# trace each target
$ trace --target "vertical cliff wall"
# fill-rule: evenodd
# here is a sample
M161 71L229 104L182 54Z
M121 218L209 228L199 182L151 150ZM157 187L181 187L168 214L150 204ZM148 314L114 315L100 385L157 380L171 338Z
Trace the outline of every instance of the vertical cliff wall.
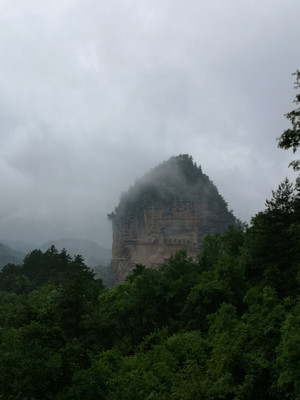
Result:
M134 185L121 199L119 205L110 216L112 220L113 235L112 259L116 283L122 283L130 271L138 264L142 264L148 267L155 267L160 265L178 250L183 248L187 250L188 255L193 256L197 254L200 245L205 235L216 232L224 233L230 224L235 224L235 218L228 210L225 202L207 176L202 173L201 168L194 164L191 157L186 155L172 158L154 169Z

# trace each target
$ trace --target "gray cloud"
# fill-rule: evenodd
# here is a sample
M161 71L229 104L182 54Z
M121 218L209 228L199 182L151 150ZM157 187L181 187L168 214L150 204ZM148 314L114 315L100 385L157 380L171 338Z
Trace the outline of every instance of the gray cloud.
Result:
M296 0L240 2L236 0L206 2L190 0L138 1L54 0L50 3L28 0L17 2L3 0L0 5L0 182L1 188L0 237L40 242L54 238L69 236L87 237L109 247L111 240L111 229L105 215L117 205L121 193L148 170L173 155L189 153L213 181L238 218L249 221L250 217L263 208L265 200L286 175L294 176L287 168L292 155L277 149L276 139L289 124L283 115L293 107L292 101L295 96L291 74L300 65L299 26L300 3Z

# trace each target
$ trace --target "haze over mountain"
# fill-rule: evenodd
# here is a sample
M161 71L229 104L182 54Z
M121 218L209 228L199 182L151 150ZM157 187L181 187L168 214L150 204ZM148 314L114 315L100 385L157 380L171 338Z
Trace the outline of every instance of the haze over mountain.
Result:
M21 263L25 256L33 250L38 249L45 251L49 249L53 244L59 251L64 248L73 257L79 254L84 258L86 264L91 267L100 266L106 266L110 263L111 257L111 250L103 247L96 243L85 239L71 238L66 238L62 239L57 239L49 241L40 245L30 244L22 241L6 240L8 239L0 240L0 268L10 262L17 263Z
M29 253L31 251L38 248L39 247L37 244L29 243L25 241L17 240L4 239L0 239L0 243L2 243L9 247L15 251L17 251L25 255Z
M88 266L93 267L98 265L102 265L104 266L109 264L111 259L111 250L103 247L96 243L92 241L84 239L72 238L63 238L65 239L60 239L49 241L45 243L39 247L42 251L46 251L48 249L53 245L59 250L66 249L71 256L80 255L84 258L85 262Z
M13 263L17 264L21 263L24 257L24 254L20 252L14 250L0 242L0 268L9 263Z

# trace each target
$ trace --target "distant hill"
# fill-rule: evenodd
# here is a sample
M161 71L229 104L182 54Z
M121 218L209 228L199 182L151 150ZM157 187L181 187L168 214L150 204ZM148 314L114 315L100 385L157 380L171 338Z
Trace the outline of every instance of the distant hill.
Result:
M21 252L17 251L14 250L2 243L0 243L0 269L4 266L9 263L13 263L17 264L22 263L23 259L25 255Z
M72 256L80 254L84 259L86 264L90 267L101 265L105 266L109 264L111 260L111 250L103 247L96 243L85 239L67 238L62 239L49 241L40 246L40 250L45 251L53 245L59 250L66 249L68 253Z
M35 244L26 242L25 241L17 240L1 239L0 242L5 245L9 247L15 251L20 252L25 255L26 255L33 250L37 249L39 247Z

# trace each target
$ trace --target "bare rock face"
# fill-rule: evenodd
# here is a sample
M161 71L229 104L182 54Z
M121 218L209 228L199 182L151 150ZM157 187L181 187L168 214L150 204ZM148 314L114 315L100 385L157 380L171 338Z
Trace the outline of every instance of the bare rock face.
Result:
M149 267L156 267L168 260L173 253L184 248L189 256L195 256L199 251L199 247L205 235L217 232L224 233L229 225L235 224L235 219L214 185L188 155L180 155L163 163L151 171L136 183L121 199L119 205L109 217L112 221L113 227L113 236L112 259L116 283L122 283L138 263Z

